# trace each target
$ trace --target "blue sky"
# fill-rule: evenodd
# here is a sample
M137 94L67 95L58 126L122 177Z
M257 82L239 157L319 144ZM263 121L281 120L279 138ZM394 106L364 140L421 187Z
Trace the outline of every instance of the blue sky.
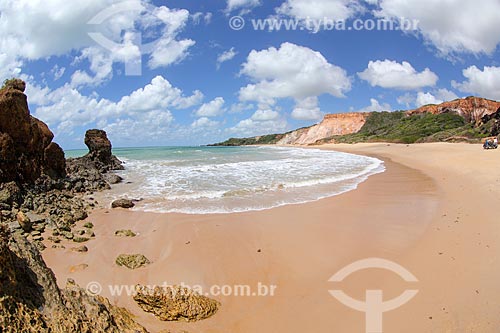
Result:
M56 136L55 140L66 149L82 148L85 129L104 128L115 146L192 145L211 143L229 138L281 132L319 122L326 113L411 109L422 105L472 95L500 100L500 3L496 0L469 1L465 0L294 0L141 1L91 0L79 3L59 0L0 0L0 80L18 75L28 83L27 92L32 114L49 124ZM410 31L348 30L355 24L385 20L397 23L402 18L419 23ZM256 30L253 25L256 20L271 22L293 22L297 29ZM331 30L325 22L344 23L345 31ZM231 28L234 17L246 23L239 31ZM95 33L113 44L107 44L95 38Z

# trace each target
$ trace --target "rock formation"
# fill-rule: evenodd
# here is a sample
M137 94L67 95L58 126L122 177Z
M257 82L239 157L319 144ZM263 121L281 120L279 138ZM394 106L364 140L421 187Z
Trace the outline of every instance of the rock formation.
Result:
M329 114L324 117L323 121L318 124L311 127L305 128L290 132L276 143L286 145L290 144L295 145L305 145L314 143L319 140L337 135L342 135L356 133L362 128L365 123L369 113L345 113L341 114Z
M112 170L122 170L123 168L122 163L112 153L112 146L109 140L105 131L96 129L91 129L86 132L84 141L88 148L89 148L89 152L87 156L90 160L94 161L101 171L106 172Z
M27 97L24 93L25 84L22 80L8 80L0 90L0 183L14 181L21 183L32 183L40 177L42 173L54 178L64 177L65 173L65 165L64 152L57 144L52 142L54 135L44 123L30 115L27 101Z
M114 184L120 182L121 178L117 175L109 172L113 170L123 170L122 162L111 153L112 146L107 136L106 132L102 130L93 129L87 131L85 137L85 143L89 149L89 153L83 157L77 158L72 158L67 160L67 172L75 186L75 190L80 192L109 189L109 183Z
M19 332L56 333L78 332L91 333L97 332L134 333L147 332L144 328L137 324L127 310L113 306L103 297L89 295L70 280L65 289L59 289L53 272L46 266L37 249L22 236L11 236L4 227L0 225L0 326L2 332L15 333Z
M408 111L409 115L424 113L440 114L441 113L454 113L459 115L465 119L468 123L478 124L482 121L483 117L491 115L500 112L500 102L499 102L477 97L469 97L462 99L458 99L437 105L426 105L414 110Z
M163 321L196 321L208 318L215 314L219 308L220 304L216 301L187 288L179 286L165 287L156 287L152 289L142 286L137 286L134 299L141 308L148 313L153 313L159 319Z

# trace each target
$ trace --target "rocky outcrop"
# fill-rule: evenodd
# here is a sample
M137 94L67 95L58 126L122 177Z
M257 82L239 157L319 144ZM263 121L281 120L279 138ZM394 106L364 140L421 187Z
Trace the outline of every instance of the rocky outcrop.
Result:
M27 97L24 93L25 84L22 80L8 80L0 91L0 182L6 182L15 181L21 183L32 183L44 173L51 177L61 177L65 175L65 162L63 150L56 144L52 142L54 135L44 123L30 115L27 101Z
M126 267L130 269L136 269L147 265L151 263L149 259L147 259L144 255L140 254L121 254L116 258L115 263L119 266L121 266Z
M83 157L77 158L71 158L66 161L67 166L66 170L74 185L74 189L79 192L91 191L109 189L111 184L115 184L121 181L121 177L109 172L113 170L123 170L124 168L118 158L111 153L112 146L105 131L93 129L86 132L85 139L85 143L89 149L89 153Z
M500 111L500 102L477 97L469 97L462 99L458 99L437 105L426 105L414 110L408 111L408 115L411 115L425 113L437 114L446 113L454 113L459 115L465 119L468 122L476 125L480 123L484 117L494 114Z
M45 264L37 249L23 237L10 235L4 227L0 226L0 323L1 331L10 333L21 332L62 333L71 332L94 333L92 332L138 333L147 331L133 320L132 316L127 310L111 305L107 299L97 296L89 295L72 281L68 281L66 288L59 290L54 274Z
M214 315L218 310L220 304L216 301L187 288L179 286L165 287L156 287L152 289L142 286L137 286L134 299L141 308L146 312L154 314L157 318L163 321L196 321L208 318Z
M362 128L365 123L369 113L346 113L342 114L329 114L325 116L322 122L314 126L293 131L285 135L282 139L277 142L277 144L288 145L303 145L312 144L319 140L337 135L342 135L356 133Z
M97 166L102 172L106 172L112 170L122 170L123 168L122 163L112 153L112 145L107 136L106 132L102 130L95 129L91 129L86 132L84 141L88 148L89 148L89 152L86 157L91 160L95 162Z

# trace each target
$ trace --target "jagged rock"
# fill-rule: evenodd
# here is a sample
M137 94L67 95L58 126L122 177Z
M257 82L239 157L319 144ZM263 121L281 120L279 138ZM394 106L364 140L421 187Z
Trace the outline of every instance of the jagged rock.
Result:
M62 178L66 176L66 162L64 152L62 148L55 142L51 142L44 150L44 167L43 172L50 177L56 179Z
M133 231L129 230L118 230L115 232L115 236L122 237L135 237L136 235Z
M54 274L45 264L37 249L23 237L9 236L5 228L0 227L0 290L0 331L7 333L31 332L35 333L65 333L70 332L93 333L148 333L145 329L136 323L131 315L127 310L113 306L108 300L102 297L90 295L73 283L69 283L63 290L58 288Z
M118 266L122 266L126 267L130 269L136 269L142 267L151 263L144 255L140 254L121 254L116 258L115 262Z
M15 203L19 203L21 199L21 190L18 185L14 182L8 182L10 183L0 184L0 203L2 203L6 204L10 207L11 206Z
M136 288L136 292L134 299L139 306L146 312L154 314L159 319L163 321L196 321L208 318L215 314L220 306L219 302L197 293L187 288L179 286L167 287L162 288L158 287L151 289L147 287L138 285Z
M113 201L111 206L113 207L111 208L124 208L126 209L133 208L135 205L133 201L128 199L119 199L114 201Z
M22 212L18 212L16 216L18 222L22 229L26 232L30 232L32 227L32 224L29 218Z
M22 92L24 92L26 87L26 85L24 81L20 79L14 78L12 79L5 80L4 84L2 88L7 89L11 89L18 90Z
M123 169L122 163L112 154L112 146L109 140L105 131L96 129L92 129L87 131L85 135L85 143L89 149L89 154L86 156L97 163L99 168L105 171L114 170L119 170Z
M58 156L53 156L49 154L56 151L58 146L54 144L50 147L54 135L43 122L31 116L28 106L27 97L24 93L24 83L20 80L10 80L0 91L0 182L16 181L20 183L34 183L46 169L64 173L64 154L59 146ZM49 148L47 157L45 151Z

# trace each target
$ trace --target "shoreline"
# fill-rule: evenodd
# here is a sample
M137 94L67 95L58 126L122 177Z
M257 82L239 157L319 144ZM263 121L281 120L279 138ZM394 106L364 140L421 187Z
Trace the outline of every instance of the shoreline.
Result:
M482 198L484 182L491 181L491 174L486 177L473 174L474 166L465 164L480 146L472 146L466 149L461 144L413 145L363 144L313 147L374 156L384 160L387 171L371 176L355 190L313 202L245 213L201 215L147 213L119 210L97 210L87 220L95 224L96 239L88 242L89 252L84 254L63 250L47 249L42 256L55 273L61 286L71 277L84 288L89 282L97 281L103 285L174 284L201 285L206 288L212 285L266 284L278 286L275 297L212 297L223 303L219 312L209 319L194 323L164 323L145 313L128 296L112 297L105 289L102 294L114 304L125 307L137 316L137 321L152 332L168 329L174 332L188 331L213 332L302 332L314 327L315 331L363 332L364 314L345 307L327 293L333 287L327 280L341 268L354 261L369 257L380 257L395 261L411 271L418 279L419 294L409 303L399 309L384 314L384 332L451 332L468 329L473 332L493 332L499 323L495 310L500 307L494 295L500 288L494 285L500 276L500 269L490 268L499 256L492 256L500 247L495 240L499 233L494 224L494 214L486 210L477 212L475 204L481 207L499 203L497 198ZM384 289L384 299L391 299L409 287L389 273L369 269L363 276L356 276L342 283L343 290L354 298L363 299L365 289ZM152 265L132 271L114 265L114 258L120 253L141 253L153 261ZM443 154L462 162L459 167L443 169L436 161ZM118 238L113 235L117 229L130 229L139 234L134 238ZM70 267L84 263L88 265L87 269L70 272ZM472 195L465 208L463 204L465 194ZM500 161L495 155L488 155L489 162ZM471 224L478 219L480 225Z

